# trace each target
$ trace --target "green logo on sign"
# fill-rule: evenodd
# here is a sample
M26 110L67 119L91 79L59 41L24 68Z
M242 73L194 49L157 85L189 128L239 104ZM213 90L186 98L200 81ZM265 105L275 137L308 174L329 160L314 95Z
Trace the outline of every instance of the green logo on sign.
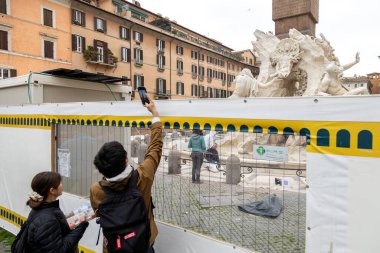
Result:
M265 151L264 147L260 146L257 148L257 152L259 155L263 155L265 152Z

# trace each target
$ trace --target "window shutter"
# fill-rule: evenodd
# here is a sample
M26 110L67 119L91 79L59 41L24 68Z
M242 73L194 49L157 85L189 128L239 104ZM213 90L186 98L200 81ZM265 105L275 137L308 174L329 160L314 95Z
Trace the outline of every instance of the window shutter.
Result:
M129 49L127 49L127 62L131 62L131 50Z
M123 28L121 25L119 28L119 37L123 39L122 32Z
M126 29L126 40L130 40L130 30L128 29Z
M108 44L104 42L103 43L103 49L104 47L103 53L104 59L104 63L108 63L109 61L108 57L109 59L108 48Z
M183 96L184 94L184 83L181 83L182 89L181 88L182 94Z
M156 94L159 94L159 78L157 78L156 81Z
M165 56L162 56L163 62L163 67L165 64Z
M98 18L94 17L94 30L97 31L97 19Z
M134 48L134 59L136 59L137 53L137 48Z
M85 13L84 12L80 12L80 14L82 18L81 21L82 19L82 26L85 27L86 25Z
M163 83L163 90L165 94L166 92L166 81L164 78Z
M133 88L134 90L137 89L137 77L138 76L134 75L134 82L133 86L134 84Z
M76 51L77 50L76 39L76 35L72 34L72 51Z
M86 45L85 37L82 37L82 52L84 52Z
M107 33L107 21L105 20L103 20L104 33Z
M16 77L17 75L17 70L15 69L10 69L10 77Z
M165 48L165 41L162 42L162 47Z
M74 24L75 18L75 10L73 9L71 9L72 19L72 24Z
M44 25L48 26L53 27L53 13L52 11L47 9L43 9L43 15L44 21Z
M133 39L136 40L136 31L133 31Z
M158 66L159 62L159 55L156 55L156 63Z
M159 39L156 39L156 45L158 48L159 43Z
M0 13L8 14L7 13L7 9L6 2L7 4L6 0L0 0Z
M144 76L141 76L141 85L144 86Z
M125 61L125 59L123 57L124 48L122 46L121 49L120 54L121 52L120 57L121 61Z
M53 59L54 57L54 43L49 41L44 41L44 53L45 53L44 57Z
M179 82L177 82L176 85L176 94L179 94Z
M141 61L142 59L143 61L143 50L140 50Z
M143 42L143 35L144 34L140 33L140 39L141 37L140 42Z
M183 70L183 62L181 60L180 64L181 66L181 70Z

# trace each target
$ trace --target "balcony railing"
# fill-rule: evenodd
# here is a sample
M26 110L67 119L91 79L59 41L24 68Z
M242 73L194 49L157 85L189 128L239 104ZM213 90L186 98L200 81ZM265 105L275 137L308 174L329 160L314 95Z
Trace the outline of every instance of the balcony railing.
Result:
M212 81L212 77L207 77L207 82L211 82Z
M135 66L142 66L143 64L143 60L137 60L136 58L135 62Z
M177 69L177 74L179 75L183 75L183 69Z
M155 93L155 97L158 98L168 98L172 95L171 94L170 90L155 90L154 93Z

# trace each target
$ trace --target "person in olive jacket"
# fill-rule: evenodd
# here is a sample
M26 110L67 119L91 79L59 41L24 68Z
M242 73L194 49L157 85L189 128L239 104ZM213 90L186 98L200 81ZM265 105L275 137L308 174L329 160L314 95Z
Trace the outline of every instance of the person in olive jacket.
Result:
M56 198L61 195L63 190L60 173L52 172L41 172L34 177L31 184L33 192L29 196L27 203L32 209L29 215L28 219L30 222L27 232L27 246L30 252L37 253L71 253L78 252L77 244L82 237L88 225L87 221L83 222L76 227L67 223L65 216L59 207L59 200Z
M128 162L127 153L121 143L114 141L103 144L98 152L94 160L94 164L99 171L105 177L99 182L93 183L90 189L90 199L92 207L96 214L101 201L105 198L105 193L100 185L107 187L115 191L122 191L128 183L131 177L133 168ZM162 139L162 125L160 121L159 114L153 101L149 97L149 102L144 105L153 116L151 128L151 138L143 161L137 169L139 176L137 183L137 190L142 193L147 210L150 224L150 230L151 234L149 242L150 247L147 252L140 252L143 253L154 253L153 245L158 234L157 226L154 220L153 211L154 207L151 198L151 191L155 175L161 159L163 142ZM103 252L106 253L107 249L104 242L103 245Z

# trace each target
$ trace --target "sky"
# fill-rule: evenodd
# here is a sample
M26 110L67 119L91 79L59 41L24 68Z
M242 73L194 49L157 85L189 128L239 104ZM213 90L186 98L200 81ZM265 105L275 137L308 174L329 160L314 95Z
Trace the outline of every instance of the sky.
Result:
M178 0L139 0L142 7L154 13L160 13L164 16L176 21L181 25L206 36L210 37L235 50L252 49L252 43L255 39L253 32L259 30L266 32L270 31L274 32L274 23L272 19L272 0ZM335 49L335 53L338 57L342 65L354 61L356 52L360 52L360 62L344 72L344 76L363 75L374 72L380 72L380 28L380 0L319 0L319 22L316 26L316 35L323 34Z

